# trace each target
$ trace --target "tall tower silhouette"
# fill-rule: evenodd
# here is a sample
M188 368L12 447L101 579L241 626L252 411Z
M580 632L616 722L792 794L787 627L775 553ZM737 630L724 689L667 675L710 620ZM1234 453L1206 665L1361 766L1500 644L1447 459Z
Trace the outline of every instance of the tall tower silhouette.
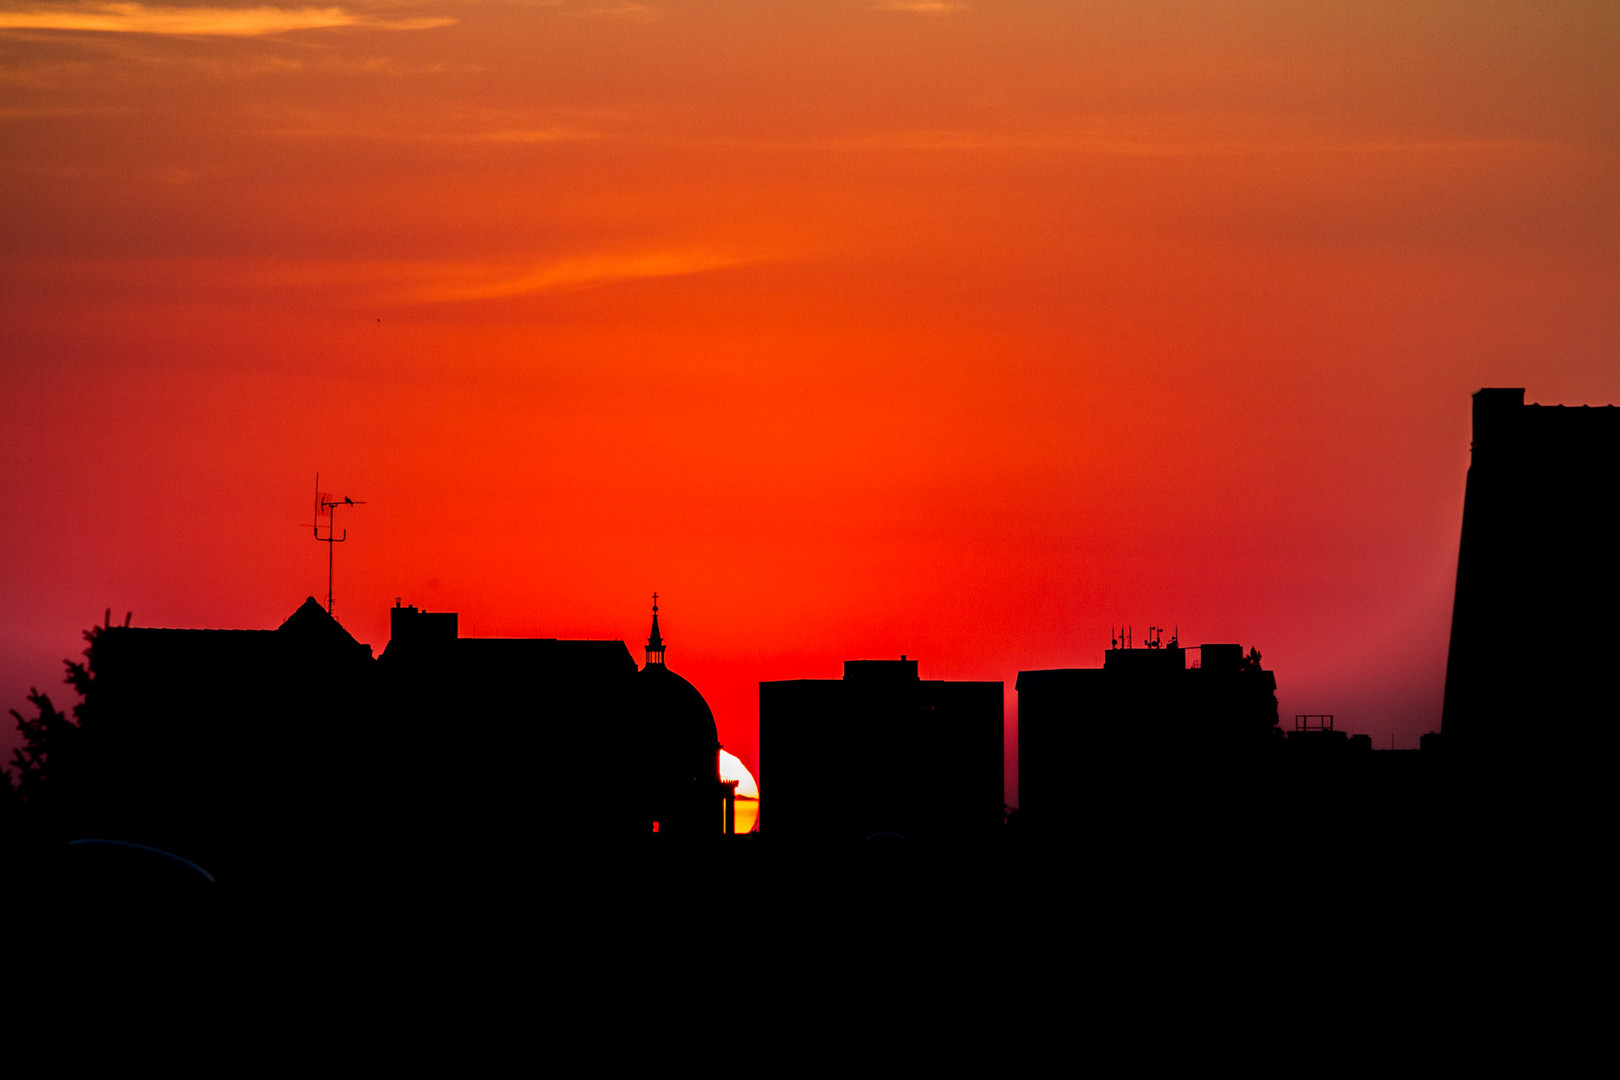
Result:
M1473 395L1473 439L1467 480L1441 728L1448 750L1469 754L1505 754L1549 749L1554 732L1570 739L1612 738L1611 650L1602 631L1620 599L1620 562L1614 553L1612 517L1618 502L1615 477L1620 466L1620 408L1525 405L1523 388L1486 388Z

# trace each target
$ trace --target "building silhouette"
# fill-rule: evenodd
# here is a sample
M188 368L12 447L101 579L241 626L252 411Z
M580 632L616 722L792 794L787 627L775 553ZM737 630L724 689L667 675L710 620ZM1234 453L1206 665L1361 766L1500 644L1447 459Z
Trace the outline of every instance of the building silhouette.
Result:
M390 642L377 659L311 597L275 631L110 627L98 632L89 656L93 676L80 731L64 761L52 761L53 793L65 833L133 841L183 855L223 878L274 877L362 859L392 862L538 859L546 852L633 840L718 835L732 830L735 782L720 781L715 718L697 688L667 668L655 605L646 666L639 669L622 641L463 638L455 615L396 604L390 614Z
M388 715L407 738L394 744L420 760L426 747L439 746L448 798L419 825L420 831L509 838L515 829L552 846L605 843L641 836L692 837L733 831L735 785L719 778L717 727L711 709L695 687L667 667L655 596L645 667L638 669L624 642L530 638L485 639L460 637L455 613L431 613L397 603L391 611L391 639L378 665ZM400 805L417 805L402 791Z
M760 683L761 832L782 840L799 841L902 837L915 840L953 840L996 835L1003 821L1003 683L920 680L917 661L903 657L898 660L846 661L841 680L791 680Z
M1293 754L1322 755L1352 753L1370 753L1372 749L1371 736L1366 734L1352 734L1335 726L1334 714L1295 714L1292 730L1285 732L1285 747Z
M554 845L602 831L621 834L633 826L635 808L622 800L603 801L602 790L613 782L599 762L616 758L631 739L628 726L635 714L634 686L638 668L622 640L582 641L536 638L469 638L460 636L457 615L397 604L390 612L390 642L378 662L379 706L391 725L390 737L377 742L378 764L390 790L385 801L401 818L396 830L443 845L464 844L466 836Z
M1471 756L1549 752L1555 730L1613 741L1614 700L1606 628L1620 601L1620 562L1615 553L1613 516L1620 503L1615 479L1620 470L1620 409L1525 404L1523 388L1485 388L1473 395L1471 464L1468 471L1440 734L1447 753Z
M1274 673L1261 667L1259 652L1233 644L1206 644L1189 649L1153 636L1145 648L1131 648L1120 638L1105 654L1104 667L1021 671L1017 678L1020 811L1026 824L1050 827L1102 822L1163 809L1226 787L1229 779L1276 753L1281 744ZM1200 653L1200 664L1188 667L1187 652Z
M50 763L60 823L71 835L127 839L178 852L225 873L256 867L283 866L307 857L364 805L356 780L366 772L366 706L375 687L371 647L357 642L311 597L275 630L207 630L110 626L97 632L89 657L91 676L78 735L65 759Z

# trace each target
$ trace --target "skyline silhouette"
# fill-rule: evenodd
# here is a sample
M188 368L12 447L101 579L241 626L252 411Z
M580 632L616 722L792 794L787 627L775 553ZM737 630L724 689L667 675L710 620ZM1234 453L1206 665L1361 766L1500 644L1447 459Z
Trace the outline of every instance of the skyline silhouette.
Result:
M602 761L620 791L582 834L603 837L736 831L735 781L721 782L719 727L701 692L666 667L656 591L640 674L621 639L462 638L457 612L426 612L395 598L387 648L376 658L333 617L330 587L325 609L312 596L275 631L168 629L106 624L87 631L86 661L66 663L81 702L61 711L32 690L33 719L16 710L7 792L49 803L67 833L121 833L217 866L269 842L293 806L309 820L291 832L311 836L331 806L383 805L383 831L422 813L409 834L498 835L539 822L556 831L594 799L599 771L561 764ZM1335 726L1333 714L1296 714L1292 731L1282 727L1275 675L1239 644L1180 645L1179 631L1148 625L1139 644L1131 624L1117 626L1101 668L1018 671L1016 720L1003 718L1003 682L918 681L918 660L845 660L843 680L760 680L760 741L772 730L783 836L798 840L861 836L959 839L998 832L1002 821L983 779L1000 775L1002 803L1048 833L1168 771L1185 791L1202 790L1223 769L1239 774L1287 749L1299 761L1374 749L1372 737ZM1620 447L1620 410L1525 405L1523 388L1484 388L1473 395L1474 430L1450 641L1445 714L1421 739L1422 749L1466 762L1554 751L1569 719L1603 712L1602 625L1620 592L1603 550L1606 481ZM293 718L312 732L305 794L265 799L276 784L259 744ZM436 741L472 747L448 771L448 811L416 809L397 779L434 766L420 751ZM1028 762L1036 770L1034 802L1023 806L1005 778ZM1518 627L1556 623L1567 632L1534 654ZM1400 798L1408 806L1423 785L1408 768ZM357 502L317 493L317 509ZM58 780L45 786L47 758L58 761ZM230 811L226 793L255 793ZM1012 770L1006 760L1006 741L1017 740ZM1530 658L1503 665L1504 649ZM771 789L757 758L749 770ZM1164 794L1177 807L1190 796Z
M1558 799L1587 799L1582 755L1613 740L1604 724L1603 620L1620 597L1620 582L1605 549L1609 474L1620 447L1620 410L1527 406L1523 388L1484 388L1473 395L1474 436L1457 570L1445 715L1415 753L1381 752L1323 712L1281 721L1277 679L1256 648L1228 642L1182 646L1178 629L1117 627L1101 667L1019 671L1014 726L1025 801L1007 805L1003 682L921 679L914 658L846 660L843 678L760 681L758 844L789 852L897 839L962 851L997 844L1108 863L1141 858L1171 839L1266 874L1279 854L1322 839L1412 830L1390 848L1352 851L1349 864L1382 874L1416 863L1436 837L1464 861L1525 841ZM584 869L635 851L693 852L737 839L737 779L722 779L718 724L700 689L669 669L656 591L639 669L622 640L461 637L459 614L393 604L388 645L377 657L311 596L273 631L113 626L110 608L66 678L80 699L63 709L33 692L34 717L13 710L22 745L0 787L0 851L9 870L48 888L195 893L222 879L250 894L314 883L373 889L435 859L529 875L539 867ZM1556 618L1571 634L1542 648L1520 628ZM288 724L302 732L292 753L270 750Z
M1100 667L1116 624L1180 626L1185 641L1240 642L1264 652L1284 716L1326 714L1384 747L1414 747L1442 709L1471 420L1460 402L1480 387L1527 387L1529 400L1575 407L1616 401L1614 287L1620 268L1620 182L1612 72L1620 28L1608 5L1168 3L1142 6L691 1L644 5L343 2L323 10L225 1L178 16L151 4L93 13L0 0L0 392L8 433L0 469L0 701L18 709L108 606L146 626L273 627L334 572L335 614L360 642L383 645L394 599L460 615L479 636L641 640L644 591L681 597L681 675L703 690L724 744L756 768L759 682L838 678L845 659L921 657L920 679L1004 683L1008 801L1017 803L1014 682L1019 671ZM308 502L313 474L342 507L336 551L310 541Z

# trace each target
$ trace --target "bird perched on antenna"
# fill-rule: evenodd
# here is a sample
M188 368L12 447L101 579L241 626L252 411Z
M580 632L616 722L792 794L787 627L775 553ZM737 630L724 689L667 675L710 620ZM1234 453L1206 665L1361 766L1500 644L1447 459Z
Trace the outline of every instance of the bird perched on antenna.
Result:
M319 490L319 473L316 477L316 519L313 529L314 538L328 545L328 595L327 610L329 615L334 612L333 595L333 555L334 545L347 539L346 529L338 536L332 511L339 505L352 507L365 504L346 496L339 502L328 493ZM319 526L323 517L328 525L328 534L324 538L320 535Z

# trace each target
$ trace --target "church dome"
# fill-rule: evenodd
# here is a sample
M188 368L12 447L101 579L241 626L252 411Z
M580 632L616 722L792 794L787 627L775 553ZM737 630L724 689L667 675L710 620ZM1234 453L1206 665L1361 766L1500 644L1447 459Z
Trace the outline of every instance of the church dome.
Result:
M714 714L700 692L687 680L668 669L664 662L665 647L658 623L657 597L654 593L653 620L647 646L647 663L637 676L638 704L641 720L643 762L650 780L656 786L719 780L718 755L720 745Z
M659 741L690 749L694 754L712 753L719 748L716 723L712 711L699 691L687 680L660 663L645 666L638 676L643 707Z

